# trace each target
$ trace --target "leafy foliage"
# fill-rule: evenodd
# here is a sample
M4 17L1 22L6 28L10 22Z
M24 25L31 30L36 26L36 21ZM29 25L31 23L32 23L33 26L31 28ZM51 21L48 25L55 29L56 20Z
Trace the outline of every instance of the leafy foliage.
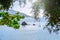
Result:
M10 7L13 8L10 6L15 6L12 4L16 1L19 1L20 5L23 3L26 4L26 0L0 0L0 10L7 10L8 11Z
M13 2L13 0L0 0L0 5L1 5L0 9L3 9L6 10L4 9L8 10Z
M12 15L7 12L0 12L0 17L2 17L2 19L0 19L0 25L7 25L16 29L18 29L20 26L18 22L18 20L19 22L21 18L24 18L24 16L20 16L19 13L17 13L14 15Z
M48 24L46 26L50 27L50 29L53 29L51 31L56 32L60 30L60 0L45 0L44 3L45 4L45 11L46 13L45 13L45 16L48 18ZM51 26L51 27L50 26Z
M37 19L40 12L41 4L40 6L41 1L39 0L35 2L34 1L32 8L32 10L34 14L34 18Z

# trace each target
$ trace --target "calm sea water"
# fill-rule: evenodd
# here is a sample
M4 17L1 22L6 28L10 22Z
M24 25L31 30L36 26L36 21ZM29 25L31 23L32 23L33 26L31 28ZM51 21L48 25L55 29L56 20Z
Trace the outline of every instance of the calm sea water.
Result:
M32 22L31 20L28 21L28 19L25 18L25 20L23 20L24 21L27 20L27 23L31 25L24 26L24 27L22 26L19 29L15 29L11 27L6 26L5 24L4 26L0 26L0 40L60 40L60 33L59 34L55 34L55 33L49 34L48 30L43 30L42 27L39 27L39 23L38 22L35 22L36 21ZM31 24L36 23L36 26L34 26ZM41 21L41 25L44 23L44 21ZM21 21L22 22L22 21Z

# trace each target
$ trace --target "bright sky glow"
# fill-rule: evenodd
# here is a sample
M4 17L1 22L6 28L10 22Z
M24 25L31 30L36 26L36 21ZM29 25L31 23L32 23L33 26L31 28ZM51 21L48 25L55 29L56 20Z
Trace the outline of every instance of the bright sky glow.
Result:
M32 5L30 2L26 2L28 3L24 6L26 7L20 7L19 2L17 0L14 4L13 10L25 13L26 15L33 16L33 13L31 13L32 7L31 9ZM43 10L40 10L39 18L40 17L44 16L43 15L42 12L43 14ZM35 0L32 1L35 2Z
M32 5L30 3L26 4L24 8L19 6L19 2L17 0L14 4L13 10L21 12L26 14L30 16L33 14L30 13L31 9L30 6Z

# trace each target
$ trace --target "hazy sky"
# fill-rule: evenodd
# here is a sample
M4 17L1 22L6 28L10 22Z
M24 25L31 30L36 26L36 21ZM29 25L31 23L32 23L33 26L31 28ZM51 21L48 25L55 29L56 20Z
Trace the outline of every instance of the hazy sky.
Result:
M31 6L32 8L32 3L27 1L27 5L26 3L25 7L20 7L19 2L17 1L14 3L13 10L17 11L22 12L30 16L33 16L32 10ZM42 12L43 14L43 12L42 8L40 11L41 11L39 15L40 15L41 18L43 16ZM34 1L33 0L33 2L34 2Z

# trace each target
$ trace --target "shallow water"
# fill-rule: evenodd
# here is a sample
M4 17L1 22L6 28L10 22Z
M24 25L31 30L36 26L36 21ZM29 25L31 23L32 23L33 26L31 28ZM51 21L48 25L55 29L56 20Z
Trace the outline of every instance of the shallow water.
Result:
M46 30L39 29L38 31L38 28L34 29L27 29L27 27L31 27L33 25L27 25L24 29L24 27L19 28L21 29L16 29L9 27L8 28L5 24L5 26L0 26L0 40L60 40L60 34L54 34L56 33L48 34L50 33Z

